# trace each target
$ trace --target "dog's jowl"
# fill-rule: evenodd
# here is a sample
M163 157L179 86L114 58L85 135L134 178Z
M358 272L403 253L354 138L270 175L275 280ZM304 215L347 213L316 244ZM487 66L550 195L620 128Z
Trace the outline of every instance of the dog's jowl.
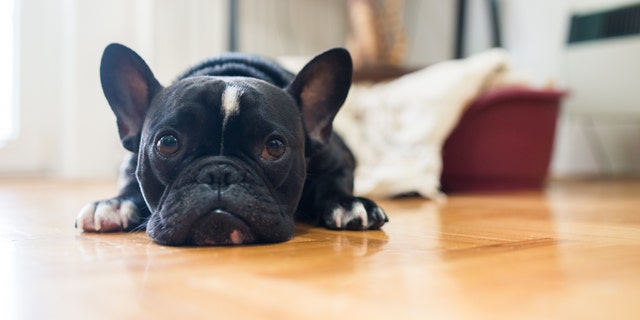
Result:
M339 136L332 132L332 121L345 99L351 84L352 65L349 53L343 49L333 49L316 56L295 76L271 61L252 55L228 54L205 61L188 70L171 85L163 88L141 57L124 45L112 44L104 50L100 70L103 91L115 115L122 144L132 155L124 163L121 174L121 189L115 198L90 203L82 209L76 221L76 227L89 232L125 231L146 228L148 235L157 243L169 245L218 245L278 242L289 240L294 235L294 220L298 219L330 228L363 230L380 228L388 220L386 214L372 200L352 196L354 157Z

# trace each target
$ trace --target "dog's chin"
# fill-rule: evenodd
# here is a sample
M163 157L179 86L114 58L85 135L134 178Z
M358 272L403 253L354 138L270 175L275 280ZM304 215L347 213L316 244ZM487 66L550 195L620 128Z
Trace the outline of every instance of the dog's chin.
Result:
M192 225L190 233L191 235L189 243L192 245L203 246L211 246L252 244L257 242L256 237L247 224L237 216L229 212L218 209L206 214L201 217Z

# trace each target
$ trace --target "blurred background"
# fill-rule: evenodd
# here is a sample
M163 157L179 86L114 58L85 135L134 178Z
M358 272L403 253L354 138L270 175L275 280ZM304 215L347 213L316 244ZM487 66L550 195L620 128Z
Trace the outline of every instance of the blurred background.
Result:
M41 176L71 178L114 178L124 153L119 143L114 118L102 94L98 72L102 49L111 42L120 42L136 50L148 63L161 83L167 85L184 69L204 58L231 50L263 54L270 57L295 56L307 57L331 47L351 45L362 39L362 16L353 15L359 1L333 0L109 0L3 0L0 6L1 40L0 125L0 176ZM635 34L584 41L570 41L571 22L582 16L628 7L636 12L628 28L637 28L639 1L619 0L515 0L487 1L406 0L387 2L382 20L396 39L385 59L396 67L415 69L451 59L465 57L498 45L509 51L513 67L527 76L534 83L568 90L571 94L563 101L550 171L554 177L623 177L640 175L640 35ZM363 62L369 53L365 44L358 46Z

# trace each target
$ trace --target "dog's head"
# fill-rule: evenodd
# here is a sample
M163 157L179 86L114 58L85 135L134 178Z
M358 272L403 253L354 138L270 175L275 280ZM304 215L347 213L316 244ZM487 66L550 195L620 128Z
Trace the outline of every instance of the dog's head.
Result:
M146 63L132 49L113 43L104 50L101 67L101 79L104 93L116 117L122 145L130 151L138 154L137 178L143 195L151 213L146 232L158 243L172 245L236 244L284 241L292 237L294 230L294 214L305 182L307 157L326 145L331 134L333 119L346 97L350 86L352 68L350 56L345 49L332 49L317 56L307 64L285 90L255 78L201 76L182 79L165 88L159 83Z

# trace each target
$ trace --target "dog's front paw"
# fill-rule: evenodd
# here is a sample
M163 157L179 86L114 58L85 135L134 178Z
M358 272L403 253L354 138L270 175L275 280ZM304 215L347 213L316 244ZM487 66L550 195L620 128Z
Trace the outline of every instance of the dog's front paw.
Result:
M366 198L354 197L342 201L329 208L329 212L325 212L324 219L325 226L330 229L366 230L375 229L379 229L384 223L388 222L388 218L385 212L374 202Z
M86 232L113 232L129 230L140 224L140 210L133 201L117 198L113 199L98 201L87 204L80 212L76 220L75 227Z

